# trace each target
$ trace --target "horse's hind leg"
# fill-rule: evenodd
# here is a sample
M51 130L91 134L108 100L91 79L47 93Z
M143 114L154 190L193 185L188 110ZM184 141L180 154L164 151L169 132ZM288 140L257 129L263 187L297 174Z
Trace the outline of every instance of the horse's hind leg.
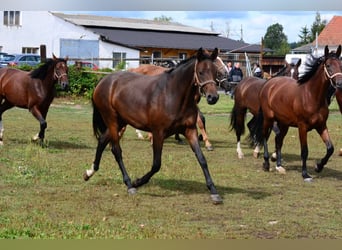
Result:
M87 181L95 174L95 172L99 170L100 161L104 150L108 144L109 142L108 129L106 132L101 135L98 139L98 143L95 156L95 159L92 165L92 168L87 170L86 171L83 176L84 180Z
M288 131L289 127L287 126L281 126L281 124L279 124L277 125L278 131L276 134L275 139L276 153L275 151L276 159L276 169L279 173L283 174L287 173L286 172L285 168L283 168L282 163L282 158L281 151L283 144L284 137L285 137ZM273 158L273 155L272 156Z
M4 145L3 144L3 135L4 129L2 119L2 114L7 110L13 107L14 106L5 100L2 104L2 97L0 100L0 146Z
M213 151L214 149L208 138L208 136L205 129L205 118L201 112L199 110L197 118L197 124L199 129L200 129L202 136L204 143L205 141L205 146L208 151Z
M138 187L148 183L152 176L160 170L161 164L161 157L164 139L163 135L155 133L153 133L153 145L152 143L153 149L153 162L151 170L142 177L137 179L133 182L133 187Z
M39 107L35 106L31 108L30 111L35 118L39 121L40 125L40 130L37 136L33 137L33 139L34 141L39 139L41 147L42 145L43 147L45 135L45 130L47 127L47 123L45 119L46 117L46 112L42 113L41 112L38 108Z

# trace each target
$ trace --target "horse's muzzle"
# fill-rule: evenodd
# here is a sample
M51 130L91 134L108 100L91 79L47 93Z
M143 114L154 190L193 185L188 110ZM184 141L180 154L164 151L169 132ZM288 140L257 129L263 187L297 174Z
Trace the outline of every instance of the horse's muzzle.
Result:
M211 105L216 104L216 103L218 100L219 99L219 95L217 94L215 95L211 94L207 94L206 97L207 103Z
M69 82L67 81L61 81L60 84L62 90L68 89L67 88L69 84Z

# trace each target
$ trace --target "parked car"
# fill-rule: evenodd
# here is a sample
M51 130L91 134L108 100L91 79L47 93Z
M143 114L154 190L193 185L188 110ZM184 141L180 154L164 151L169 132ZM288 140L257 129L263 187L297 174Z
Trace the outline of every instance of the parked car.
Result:
M98 70L99 68L97 65L91 62L83 61L79 62L81 63L81 67L84 68L89 68L93 70Z
M0 61L0 67L17 66L29 65L30 66L35 66L39 64L40 64L41 60L40 61L40 56L36 54L6 54L8 55L3 55L3 60Z

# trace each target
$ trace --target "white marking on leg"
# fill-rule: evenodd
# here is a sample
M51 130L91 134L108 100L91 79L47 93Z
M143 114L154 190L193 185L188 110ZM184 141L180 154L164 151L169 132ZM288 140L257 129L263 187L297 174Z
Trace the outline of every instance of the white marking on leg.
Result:
M255 150L254 148L253 154L254 158L259 158L260 152L260 145L256 145Z
M239 160L240 159L244 158L244 155L242 151L240 142L238 142L237 145L237 149L236 149L238 156Z
M136 129L136 133L139 139L144 139L144 138L140 130Z
M87 170L86 169L86 174L89 178L93 176L95 173L96 172L94 168L94 164L92 164L92 168Z
M39 133L36 134L36 135L32 137L33 142L34 141L37 141L39 138Z

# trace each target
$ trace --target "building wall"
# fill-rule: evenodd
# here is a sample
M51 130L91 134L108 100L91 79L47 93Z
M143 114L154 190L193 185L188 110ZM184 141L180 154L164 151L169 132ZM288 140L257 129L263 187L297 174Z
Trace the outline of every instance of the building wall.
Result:
M51 57L53 52L57 57L61 57L61 39L68 39L77 41L84 40L99 40L99 35L92 32L81 26L78 26L57 17L47 11L20 11L20 26L4 26L4 12L0 10L0 51L10 53L22 53L22 48L25 47L38 48L37 54L40 53L39 49L41 45L46 45L46 53L47 57ZM130 57L139 58L139 51L121 46L99 41L97 55L101 58L112 58L113 52L125 52L129 58ZM106 67L113 64L111 61L99 61L99 67Z

